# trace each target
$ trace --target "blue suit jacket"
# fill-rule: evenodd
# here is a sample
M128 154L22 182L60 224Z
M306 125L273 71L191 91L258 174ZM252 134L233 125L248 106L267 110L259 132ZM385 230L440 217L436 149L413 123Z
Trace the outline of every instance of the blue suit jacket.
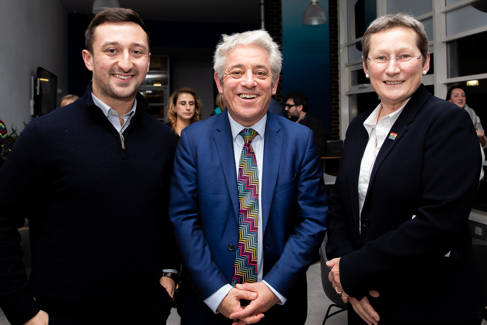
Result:
M370 113L358 116L349 126L344 146L344 155L337 180L336 191L330 198L330 212L327 220L328 230L327 254L329 258L341 257L340 273L343 289L352 296L361 297L374 288L382 294L379 298L371 300L385 324L460 324L480 316L480 303L476 289L468 222L471 200L478 181L481 161L479 145L471 121L465 111L452 104L433 96L421 85L412 97L395 123L379 152L374 165L360 218L367 220L367 226L359 233L358 181L361 161L369 137L362 124Z
M178 145L171 188L170 214L182 255L185 278L192 282L192 289L183 293L196 295L200 301L208 297L224 285L231 282L235 253L238 241L238 190L232 138L227 112L189 126L183 132ZM315 261L317 250L324 236L327 207L319 159L315 150L311 131L307 128L268 112L265 135L262 184L263 252L264 256L264 280L288 299L299 281L302 285L307 267ZM306 304L306 297L301 297L302 303Z

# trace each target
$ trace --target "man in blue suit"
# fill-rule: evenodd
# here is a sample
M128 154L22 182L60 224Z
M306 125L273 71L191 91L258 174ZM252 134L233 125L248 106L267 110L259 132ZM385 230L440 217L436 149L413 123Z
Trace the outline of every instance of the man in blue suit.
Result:
M225 36L217 47L214 58L215 82L227 105L228 111L189 126L183 132L178 145L171 188L170 214L183 259L182 280L177 300L183 324L229 324L233 320L235 324L266 323L305 324L307 309L305 272L310 264L317 260L317 250L323 239L327 206L319 160L314 146L312 133L308 128L268 112L271 96L276 92L282 61L278 46L265 31L260 30ZM250 170L255 173L247 179L242 176ZM253 133L253 139L248 140L244 134ZM245 228L244 223L250 221L254 225ZM248 268L242 276L241 268ZM247 247L251 252L246 254Z

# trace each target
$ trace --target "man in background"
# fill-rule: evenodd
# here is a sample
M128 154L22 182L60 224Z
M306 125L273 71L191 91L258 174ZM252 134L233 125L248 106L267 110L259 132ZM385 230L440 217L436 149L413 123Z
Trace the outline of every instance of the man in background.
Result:
M67 109L56 110L31 122L19 137L15 148L0 171L0 204L3 208L0 221L0 305L11 324L163 324L169 313L175 286L172 273L178 268L171 228L167 214L168 190L176 141L168 128L145 112L146 104L137 90L149 69L150 57L148 36L143 22L137 13L129 9L115 8L103 11L96 15L86 30L86 48L82 53L85 65L92 73L92 82L84 95ZM26 278L17 228L27 216L29 221L32 255L32 270L30 281Z
M324 155L326 151L326 134L324 126L323 121L309 113L308 110L307 97L303 93L299 92L292 92L285 97L285 104L284 109L287 113L288 118L293 121L305 125L313 131L314 139L315 144L317 149L320 156Z

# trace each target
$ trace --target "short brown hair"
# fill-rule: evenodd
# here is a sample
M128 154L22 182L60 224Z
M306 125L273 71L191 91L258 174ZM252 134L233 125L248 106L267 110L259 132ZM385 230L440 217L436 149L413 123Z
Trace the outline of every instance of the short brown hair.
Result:
M88 51L92 52L93 48L94 34L96 27L102 24L107 23L115 23L132 22L139 25L146 33L148 42L149 44L149 34L147 29L142 19L137 12L131 9L123 8L109 8L100 12L92 19L85 32L85 46Z
M187 87L183 88L180 88L174 91L171 95L169 101L169 105L167 115L168 122L170 123L173 130L175 130L176 125L177 115L175 109L176 104L179 96L186 93L192 95L194 99L195 103L195 112L190 122L193 123L200 120L201 104L201 100L197 95L194 89Z
M367 59L370 47L370 39L373 34L396 27L403 27L411 29L417 34L417 40L416 44L422 55L424 64L428 51L428 41L426 32L425 32L423 24L415 18L409 15L401 13L391 14L376 18L369 26L365 32L362 39L362 54L364 62L367 62Z

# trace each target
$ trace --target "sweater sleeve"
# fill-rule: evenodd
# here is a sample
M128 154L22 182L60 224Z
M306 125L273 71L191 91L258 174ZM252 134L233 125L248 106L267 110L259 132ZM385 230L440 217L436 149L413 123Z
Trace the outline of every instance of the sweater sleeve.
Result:
M162 225L163 242L164 246L168 248L176 245L176 239L174 235L174 229L169 217L169 208L170 186L173 169L174 158L177 141L176 136L172 131L168 140L169 144L168 149L168 158L166 162L163 184L166 184L162 198L164 207L164 214L162 217L163 222ZM162 259L163 269L166 270L176 270L179 272L181 268L181 263L178 249L167 249Z
M10 153L0 171L0 205L1 209L0 218L0 305L9 321L13 324L22 324L34 316L40 310L33 299L22 258L23 254L20 242L20 237L17 229L24 224L25 218L28 214L28 209L33 206L36 191L40 174L39 165L40 152L41 148L35 129L35 120L22 132L16 143L14 150Z

